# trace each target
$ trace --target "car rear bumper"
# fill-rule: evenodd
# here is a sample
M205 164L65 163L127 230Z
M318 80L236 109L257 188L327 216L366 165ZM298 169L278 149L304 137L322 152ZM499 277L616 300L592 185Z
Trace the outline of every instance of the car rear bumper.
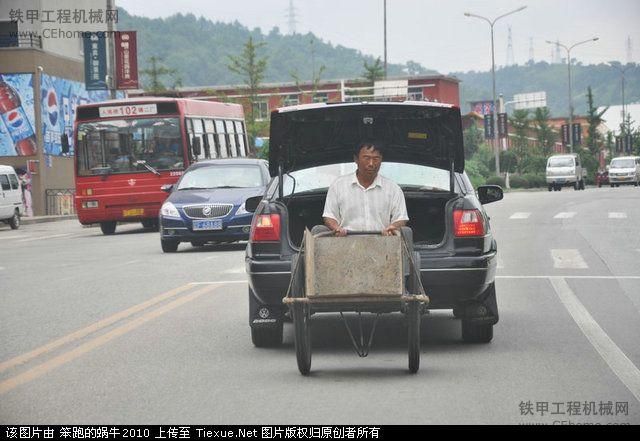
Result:
M479 256L431 257L421 257L421 276L424 288L431 301L430 309L449 309L462 302L475 299L483 293L494 280L497 264L496 251ZM247 257L246 264L249 284L256 297L261 303L278 307L282 307L282 298L286 295L291 277L291 260L258 260Z
M547 184L562 185L573 185L576 181L576 177L574 176L547 176L546 179Z

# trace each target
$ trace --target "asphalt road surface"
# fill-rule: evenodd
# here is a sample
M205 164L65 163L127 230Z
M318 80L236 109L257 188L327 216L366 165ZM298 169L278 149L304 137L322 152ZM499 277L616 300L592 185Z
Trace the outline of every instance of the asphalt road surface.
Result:
M555 192L520 192L507 194L504 200L487 206L499 249L499 268L496 282L500 317L491 344L471 345L461 343L460 326L449 311L433 312L422 321L421 370L413 376L407 372L406 326L400 313L382 317L370 356L361 360L355 354L338 315L314 316L312 375L303 378L296 368L292 324L285 324L285 345L276 349L255 349L250 342L243 243L195 248L183 243L176 254L162 254L157 232L146 232L137 224L119 226L115 236L103 236L98 228L83 228L75 220L24 226L15 232L2 223L0 229L0 424L555 424L640 424L640 188L628 187Z

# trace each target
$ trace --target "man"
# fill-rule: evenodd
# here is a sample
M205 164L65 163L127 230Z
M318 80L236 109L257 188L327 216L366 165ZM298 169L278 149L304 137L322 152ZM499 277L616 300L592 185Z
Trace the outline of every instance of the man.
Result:
M349 231L381 231L382 235L389 236L404 226L409 219L407 213L404 195L400 187L394 182L378 174L382 161L383 153L381 144L366 141L358 145L354 153L354 160L358 166L356 172L339 177L331 185L328 191L323 214L324 225L337 236L346 236Z

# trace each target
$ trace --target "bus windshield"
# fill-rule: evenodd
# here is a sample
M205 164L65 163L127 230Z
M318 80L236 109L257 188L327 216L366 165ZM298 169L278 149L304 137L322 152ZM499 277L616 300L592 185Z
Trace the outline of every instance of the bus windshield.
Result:
M107 173L149 172L149 166L156 170L184 170L184 158L181 140L179 118L152 118L111 120L83 123L79 124L77 134L77 145L78 175L85 176Z

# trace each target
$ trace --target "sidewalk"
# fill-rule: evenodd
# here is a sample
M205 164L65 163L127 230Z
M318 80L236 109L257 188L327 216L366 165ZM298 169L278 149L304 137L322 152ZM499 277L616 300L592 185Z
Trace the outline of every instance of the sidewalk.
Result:
M74 213L73 215L56 215L34 216L30 217L24 216L19 219L22 225L36 224L38 223L51 222L65 220L73 219L77 219L77 217Z

